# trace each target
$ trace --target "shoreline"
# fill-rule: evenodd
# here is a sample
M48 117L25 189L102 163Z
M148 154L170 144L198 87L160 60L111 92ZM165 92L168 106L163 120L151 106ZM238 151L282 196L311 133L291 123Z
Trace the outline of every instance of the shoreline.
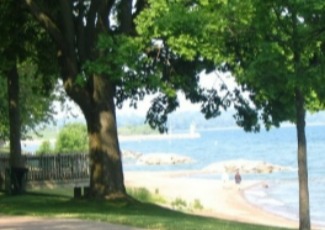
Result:
M205 179L190 177L200 172L187 170L188 171L162 171L158 172L144 171L125 171L125 183L127 187L134 188L145 188L153 193L157 193L170 201L180 198L188 203L199 200L203 207L203 210L191 212L193 214L241 222L280 227L284 227L297 229L300 221L287 218L283 216L268 211L248 201L245 197L245 191L258 186L264 186L264 182L256 180L247 180L241 183L240 188L232 181L225 183L220 180ZM325 229L325 226L313 226L313 229Z

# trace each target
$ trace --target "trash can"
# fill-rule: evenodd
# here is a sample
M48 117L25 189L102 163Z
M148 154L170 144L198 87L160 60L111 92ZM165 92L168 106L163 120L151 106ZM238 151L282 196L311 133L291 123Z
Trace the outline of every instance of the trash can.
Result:
M9 167L11 168L6 168L5 173L5 189L7 194L20 194L24 192L25 192L26 186L27 177L28 169L23 167Z

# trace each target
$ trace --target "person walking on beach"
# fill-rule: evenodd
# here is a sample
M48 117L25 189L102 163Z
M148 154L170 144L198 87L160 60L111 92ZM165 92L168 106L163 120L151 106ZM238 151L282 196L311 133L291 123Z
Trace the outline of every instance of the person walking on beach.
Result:
M242 179L238 169L237 170L235 176L235 182L238 186L240 184Z

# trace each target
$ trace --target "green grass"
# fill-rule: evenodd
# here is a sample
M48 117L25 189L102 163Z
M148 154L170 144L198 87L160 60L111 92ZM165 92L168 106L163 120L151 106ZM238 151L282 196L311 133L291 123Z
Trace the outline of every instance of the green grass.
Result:
M203 230L210 229L231 230L235 229L242 230L252 230L256 229L267 230L275 230L279 228L268 227L234 222L211 218L197 216L175 211L152 204L135 201L103 201L76 199L72 199L72 189L62 189L58 190L44 190L29 192L23 195L17 196L7 196L0 192L0 213L8 215L23 215L34 216L76 218L92 220L96 220L113 223L128 225L146 229L161 229L172 230L176 229L181 230L185 229L190 230Z

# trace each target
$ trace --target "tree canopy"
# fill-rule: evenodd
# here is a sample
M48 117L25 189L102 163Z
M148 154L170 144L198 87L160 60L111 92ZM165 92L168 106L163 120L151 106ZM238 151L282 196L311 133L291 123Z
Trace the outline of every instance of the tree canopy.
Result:
M295 92L298 88L305 95L306 108L315 111L323 108L324 103L322 96L324 89L320 82L324 82L324 34L321 33L322 23L316 18L321 17L322 12L316 9L322 9L322 2L313 1L313 3L307 4L302 1L297 1L284 3L275 1L270 1L267 3L259 1L252 1L254 10L247 20L247 25L242 27L238 34L227 33L228 46L234 55L231 64L238 82L242 85L243 89L250 92L250 98L254 103L257 110L261 110L261 119L268 129L271 125L279 126L280 122L289 120L296 123ZM316 20L310 20L313 16Z
M242 89L248 92L251 103L247 107L235 106L238 111L239 124L247 130L259 130L260 126L259 121L263 122L268 130L272 125L279 126L282 121L290 121L296 124L297 129L298 157L300 229L310 229L309 198L307 158L307 143L305 133L305 115L307 110L316 111L324 108L324 88L321 82L325 81L324 63L325 53L325 34L324 28L325 6L323 1L313 1L309 2L301 1L268 1L252 0L245 3L234 10L233 14L236 20L229 20L229 30L224 34L227 41L226 47L232 58L227 64L234 74ZM241 14L245 9L249 9L245 15Z

